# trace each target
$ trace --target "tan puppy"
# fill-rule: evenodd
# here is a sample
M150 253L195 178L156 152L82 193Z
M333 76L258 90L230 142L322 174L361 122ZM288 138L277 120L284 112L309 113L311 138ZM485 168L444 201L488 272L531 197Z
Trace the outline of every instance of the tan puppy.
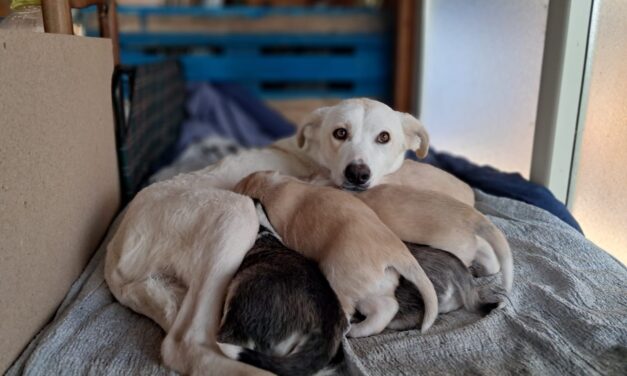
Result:
M443 170L426 163L417 162L412 160L405 160L398 170L381 178L380 184L390 184L406 186L418 190L433 190L449 196L470 206L474 206L475 201L473 189L467 184L453 175ZM317 172L304 180L316 185L335 186L333 182L327 177ZM356 189L347 191L358 192L364 191L366 189Z
M426 245L449 252L459 258L468 267L475 261L482 266L482 273L493 274L502 269L503 286L507 291L511 290L513 279L513 263L510 247L502 232L482 214L472 207L441 193L427 190L418 190L398 185L379 185L356 195L360 199L376 212L379 217L398 237L407 242Z
M398 311L398 304L394 296L400 274L416 286L425 302L425 314L422 324L422 331L426 330L434 323L438 309L437 297L433 285L421 267L400 239L382 223L374 212L353 195L334 188L316 186L273 172L260 172L247 176L233 190L259 200L264 207L271 225L281 238L285 245L316 261L336 293L344 311L350 318L357 308L367 319L351 326L348 336L361 337L379 333L388 325Z
M433 190L450 196L470 206L474 206L475 201L474 196L474 192L470 186L456 177L442 170L431 165L410 160L405 160L399 170L383 177L380 184L392 184L401 185L415 189L422 190Z

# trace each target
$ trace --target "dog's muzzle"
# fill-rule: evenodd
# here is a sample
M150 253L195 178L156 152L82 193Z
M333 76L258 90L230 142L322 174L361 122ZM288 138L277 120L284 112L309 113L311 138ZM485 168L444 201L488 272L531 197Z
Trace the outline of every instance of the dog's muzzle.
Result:
M346 184L343 184L343 188L351 190L363 190L367 189L371 174L370 168L366 164L360 163L350 163L344 171L344 175L346 180Z

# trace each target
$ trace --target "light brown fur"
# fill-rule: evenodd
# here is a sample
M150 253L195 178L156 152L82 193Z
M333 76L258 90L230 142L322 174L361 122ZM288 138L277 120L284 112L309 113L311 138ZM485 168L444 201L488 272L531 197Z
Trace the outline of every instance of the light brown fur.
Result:
M393 295L398 282L398 274L402 275L416 285L425 302L425 318L422 324L423 332L431 326L437 315L437 298L432 284L402 241L382 223L374 212L351 194L333 188L316 186L274 172L260 172L248 176L235 187L234 191L258 199L264 206L271 224L287 246L318 262L323 272L336 293L347 315L352 315L357 308L366 316L378 314L379 309L386 310L393 309L372 301L382 294L389 298L385 304L396 304ZM352 334L356 336L376 334L385 328L395 314L395 310L388 319L381 321L374 332L362 332L355 330Z
M433 190L454 198L470 206L474 206L475 201L473 192L470 186L456 177L440 169L425 163L418 162L410 160L405 160L399 170L388 175L382 179L381 184L391 184L400 185L420 190Z
M407 242L426 245L450 252L461 260L468 267L474 262L480 264L485 274L493 274L502 269L504 289L511 290L513 278L513 270L511 250L505 236L485 216L472 207L443 193L426 190L419 190L404 186L387 184L374 187L356 196L369 206L378 216L398 237Z

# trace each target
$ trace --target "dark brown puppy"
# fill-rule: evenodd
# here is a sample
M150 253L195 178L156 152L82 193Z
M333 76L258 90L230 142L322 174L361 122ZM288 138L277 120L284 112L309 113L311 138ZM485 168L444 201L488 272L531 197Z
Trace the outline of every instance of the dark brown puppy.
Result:
M315 262L287 248L268 231L262 230L254 246L248 253L229 287L222 321L218 336L218 344L226 356L281 375L311 375L323 369L330 371L340 366L336 360L343 355L340 345L343 335L349 326L336 295Z

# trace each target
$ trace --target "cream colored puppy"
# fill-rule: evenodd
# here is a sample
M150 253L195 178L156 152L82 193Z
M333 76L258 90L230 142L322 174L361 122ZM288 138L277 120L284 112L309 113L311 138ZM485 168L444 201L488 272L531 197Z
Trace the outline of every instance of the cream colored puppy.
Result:
M493 274L502 269L503 285L507 292L511 290L513 279L513 263L510 247L503 233L482 214L472 207L439 192L415 189L398 185L379 185L356 195L373 210L378 216L399 238L410 243L423 244L446 251L456 256L468 267L475 261L482 266L483 274Z
M456 177L440 169L427 164L409 160L405 160L400 168L396 171L383 177L380 184L391 184L400 185L420 190L431 190L436 191L454 198L470 206L474 206L475 201L474 196L474 192L470 186Z
M273 172L259 172L246 177L233 190L259 200L265 208L270 224L280 237L285 245L318 262L323 273L336 293L345 313L351 317L357 308L367 318L361 322L353 325L347 335L354 337L362 337L379 333L391 322L398 310L398 304L394 296L400 274L415 285L421 294L426 307L421 330L426 331L436 319L438 310L437 298L433 285L421 267L400 239L382 223L374 212L352 195L334 188L315 186L290 177Z

